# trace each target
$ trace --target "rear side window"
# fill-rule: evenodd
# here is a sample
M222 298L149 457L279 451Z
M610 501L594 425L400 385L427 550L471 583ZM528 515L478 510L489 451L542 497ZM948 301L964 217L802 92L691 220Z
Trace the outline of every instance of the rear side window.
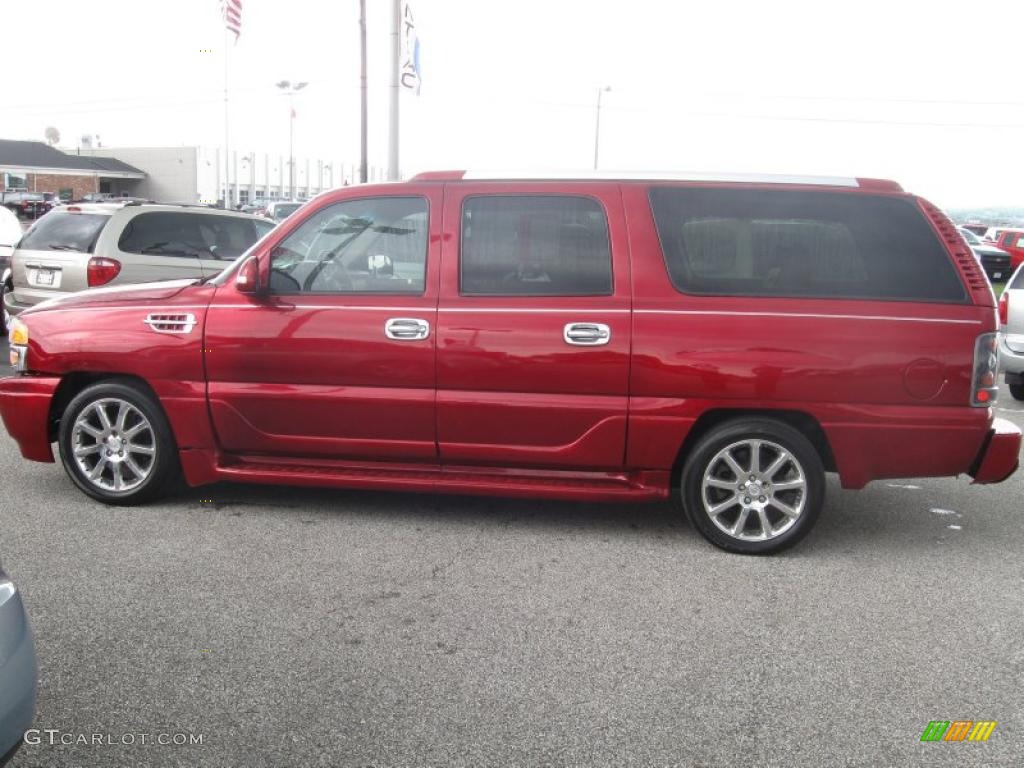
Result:
M99 234L111 216L100 214L51 212L39 220L23 237L19 245L20 249L37 250L70 251L86 253L93 253Z
M939 302L961 302L967 300L961 281L946 251L917 207L905 199L867 195L791 190L745 190L654 187L650 192L652 207L669 275L678 291L695 294L776 297L806 297Z
M118 241L118 248L123 252L150 255L158 255L189 258L232 260L243 253L265 233L256 227L259 222L245 218L185 212L155 212L139 213L128 222Z
M591 296L612 294L612 267L606 216L601 205L591 198L568 196L481 196L467 199L463 205L461 253L461 290L462 295Z

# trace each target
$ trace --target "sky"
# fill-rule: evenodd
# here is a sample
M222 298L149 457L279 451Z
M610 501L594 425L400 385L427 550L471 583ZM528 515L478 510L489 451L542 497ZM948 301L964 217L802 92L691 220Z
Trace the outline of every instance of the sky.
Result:
M567 0L410 0L422 50L422 89L401 97L401 167L405 176L426 169L581 170L593 168L597 93L602 89L600 168L606 171L715 171L889 177L944 207L1024 205L1020 144L1024 134L1024 72L1019 41L998 31L1024 29L1024 1L861 0L857 3L633 0L627 3ZM46 0L45 4L0 0L0 29L4 30L6 74L0 100L0 138L42 140L47 126L59 128L62 148L73 149L83 134L99 135L103 146L224 145L225 51L228 58L231 149L288 154L289 102L273 85L282 78L310 83L295 99L295 155L355 164L359 156L359 0L245 0L239 42L226 41L217 0ZM368 0L369 162L386 166L389 1ZM20 61L31 76L16 77Z

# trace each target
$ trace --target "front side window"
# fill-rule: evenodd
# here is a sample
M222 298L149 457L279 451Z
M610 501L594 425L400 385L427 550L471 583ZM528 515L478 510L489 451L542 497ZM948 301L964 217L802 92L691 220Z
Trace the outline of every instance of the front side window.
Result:
M461 253L461 291L462 295L517 296L581 296L608 295L612 293L612 265L606 216L600 203L585 196L482 196L468 198L463 205Z
M963 302L967 297L950 258L918 208L907 200L891 197L793 190L723 189L653 187L649 196L670 279L678 291L691 294L778 297L809 297L946 302Z
M421 197L389 197L345 201L326 207L308 218L273 250L271 257L270 289L274 293L350 293L422 294L425 289L429 212L427 200Z

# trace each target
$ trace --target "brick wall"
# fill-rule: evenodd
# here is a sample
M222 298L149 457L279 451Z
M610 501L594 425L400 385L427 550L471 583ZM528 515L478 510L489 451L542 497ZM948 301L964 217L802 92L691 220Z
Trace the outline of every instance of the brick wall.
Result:
M85 194L99 192L99 180L96 176L84 175L29 174L27 178L27 187L30 192L45 192L58 193L62 189L73 189L72 199L81 199Z

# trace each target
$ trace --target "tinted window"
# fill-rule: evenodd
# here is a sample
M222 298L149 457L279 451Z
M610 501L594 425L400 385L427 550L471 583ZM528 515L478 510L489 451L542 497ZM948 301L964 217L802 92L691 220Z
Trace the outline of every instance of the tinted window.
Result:
M130 220L121 235L118 244L119 250L128 253L210 259L232 260L244 252L264 234L257 226L260 222L245 218L194 213L183 211L141 213Z
M562 196L481 196L467 199L463 205L461 259L461 293L465 295L521 295L542 296L607 295L612 292L612 269L606 217L601 204L589 198Z
M274 293L376 293L419 294L424 291L429 217L427 201L418 197L373 198L336 203L311 216L274 249L271 259L270 287Z
M1015 290L1020 289L1024 289L1024 266L1017 269L1017 271L1011 283L1007 287Z
M965 292L949 256L916 206L904 199L868 195L788 190L760 190L653 188L649 194L670 278L677 289L689 294L824 297L951 302L965 301Z
M292 204L279 204L274 206L273 211L273 217L275 221L280 221L289 216L301 207L303 203L296 203Z
M39 220L22 238L19 247L23 249L40 250L59 250L91 253L104 226L111 216L98 214L51 212Z

